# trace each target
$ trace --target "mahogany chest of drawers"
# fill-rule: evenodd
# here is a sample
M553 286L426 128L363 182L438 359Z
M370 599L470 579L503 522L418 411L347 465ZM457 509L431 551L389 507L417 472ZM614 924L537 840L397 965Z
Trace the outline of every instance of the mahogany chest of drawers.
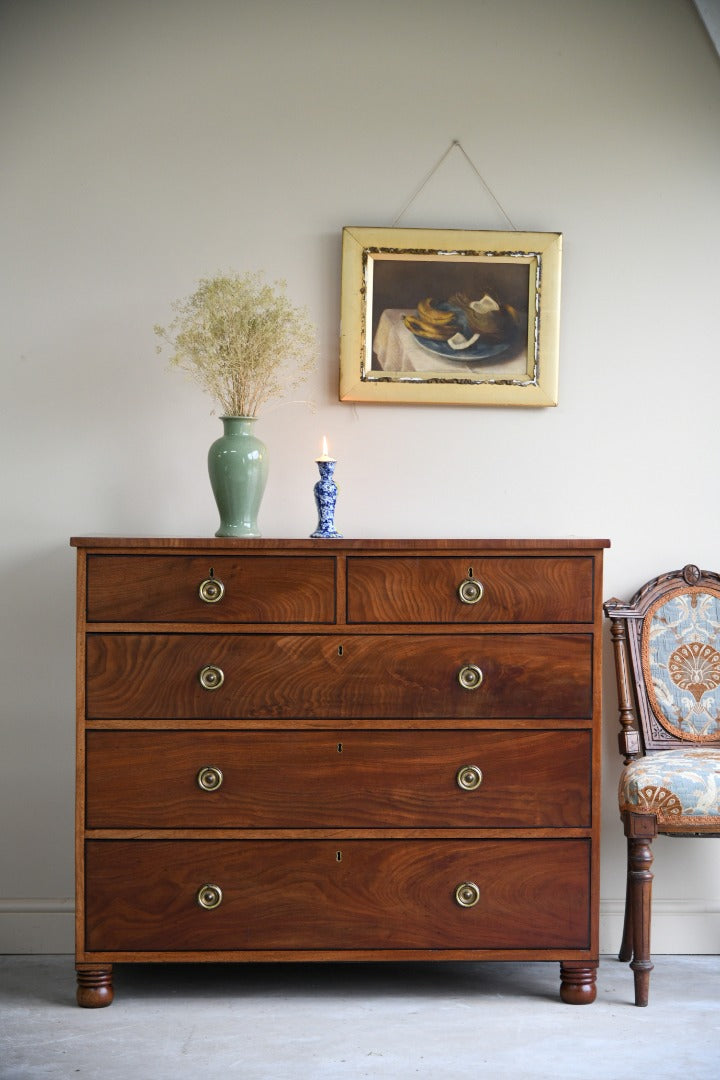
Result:
M92 1008L112 1001L112 966L115 962L322 960L559 960L563 1001L580 1004L594 1000L598 952L601 571L604 541L350 541L73 538L78 554L76 919L78 1002Z

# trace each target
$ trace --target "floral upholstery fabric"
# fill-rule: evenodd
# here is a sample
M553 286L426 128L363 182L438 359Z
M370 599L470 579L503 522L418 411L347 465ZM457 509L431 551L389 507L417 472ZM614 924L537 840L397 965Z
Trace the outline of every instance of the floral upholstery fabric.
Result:
M647 614L642 644L642 663L650 704L660 724L673 735L696 744L720 739L720 595L706 589L686 587L663 599Z
M657 817L658 825L688 826L716 826L720 833L720 749L690 748L657 752L632 761L624 767L619 784L620 811L646 812Z

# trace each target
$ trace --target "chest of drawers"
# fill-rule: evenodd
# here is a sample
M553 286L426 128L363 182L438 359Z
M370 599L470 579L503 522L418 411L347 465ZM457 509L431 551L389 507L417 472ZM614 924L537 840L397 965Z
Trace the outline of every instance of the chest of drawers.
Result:
M598 955L599 768L601 585L603 541L335 541L73 538L78 554L77 813L76 954L79 1004L93 1008L111 1003L113 963L158 961L381 960L559 960L562 1000L573 1004L593 1001Z

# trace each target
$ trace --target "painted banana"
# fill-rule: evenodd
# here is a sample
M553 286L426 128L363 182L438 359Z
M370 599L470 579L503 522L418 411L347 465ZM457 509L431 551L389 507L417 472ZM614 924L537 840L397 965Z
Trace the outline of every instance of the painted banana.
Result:
M427 298L420 301L417 306L418 315L422 321L434 325L442 326L451 323L455 318L456 313L451 310L443 310L435 307L431 298Z
M412 333L429 339L438 341L447 340L454 332L454 326L441 326L433 325L417 318L412 315L404 315L403 318L405 324Z
M425 298L417 304L417 313L403 316L405 324L412 333L433 340L442 341L447 340L458 330L455 322L456 312L436 308L431 298Z

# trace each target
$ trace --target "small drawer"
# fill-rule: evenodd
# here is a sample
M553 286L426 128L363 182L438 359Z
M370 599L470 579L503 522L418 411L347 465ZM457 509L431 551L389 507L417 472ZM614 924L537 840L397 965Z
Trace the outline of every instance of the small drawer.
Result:
M428 557L358 557L347 559L347 597L348 621L352 623L563 623L591 623L593 619L593 560L588 557L487 557L448 558Z
M406 720L496 718L589 718L592 708L592 636L588 634L369 635L365 636L249 634L223 635L127 634L88 634L86 707L88 719L179 719L278 720L358 718Z
M587 731L336 731L320 732L213 732L88 731L87 736L87 826L91 828L378 828L589 827L591 820L591 734Z
M335 619L335 560L331 557L277 556L89 555L87 576L87 619L91 622L103 622L276 623L333 623Z
M583 949L589 947L590 844L585 839L525 840L180 841L93 840L86 843L85 947L92 951L301 950L406 949Z

